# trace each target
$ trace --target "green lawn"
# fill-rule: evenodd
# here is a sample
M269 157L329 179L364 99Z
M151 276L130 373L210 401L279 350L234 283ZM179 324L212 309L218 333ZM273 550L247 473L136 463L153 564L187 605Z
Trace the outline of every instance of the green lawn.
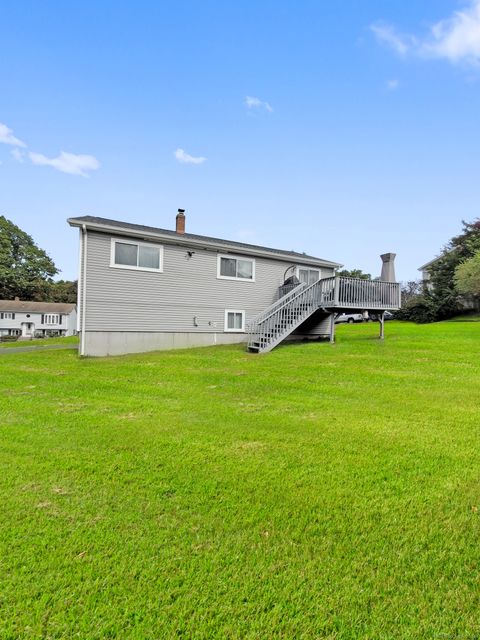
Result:
M4 354L0 358L0 496L0 638L157 639L161 638L224 639L389 639L478 638L480 633L480 324L459 322L417 326L389 321L384 344L377 340L378 324L339 327L337 345L322 343L285 346L263 356L247 354L239 347L223 347L100 359L80 359L70 350Z
M74 336L70 336L68 337L57 337L41 339L13 341L14 342L6 342L0 343L0 348L22 347L29 346L42 346L64 344L78 344L78 337Z

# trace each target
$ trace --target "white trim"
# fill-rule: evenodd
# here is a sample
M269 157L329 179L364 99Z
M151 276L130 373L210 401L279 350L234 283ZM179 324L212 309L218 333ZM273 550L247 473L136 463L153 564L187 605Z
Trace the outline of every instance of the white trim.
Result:
M225 309L224 324L224 332L233 333L245 333L245 311L243 310L229 309ZM228 328L228 314L231 313L241 314L242 318L242 328L240 329L233 328L233 329Z
M77 334L80 333L81 327L81 300L82 266L83 239L83 235L81 227L79 227L79 249L78 272L77 295L77 308L76 326Z
M233 254L217 254L217 279L229 280L245 282L255 282L256 270L255 258L250 258L252 257ZM240 260L252 262L252 279L245 278L221 275L220 271L221 267L221 258Z
M164 249L163 245L154 243L140 242L136 240L132 240L125 238L116 238L112 237L111 240L110 265L111 268L132 270L137 271L142 271L159 273L163 273L163 267ZM153 247L159 249L159 268L152 268L129 265L115 264L115 243L118 243L134 245L138 247L143 246L151 248Z
M84 357L85 351L85 335L86 327L85 329L86 315L86 287L87 265L87 229L85 225L82 226L83 242L83 254L82 258L83 262L83 269L82 292L82 318L81 325L82 329L80 347L80 355Z

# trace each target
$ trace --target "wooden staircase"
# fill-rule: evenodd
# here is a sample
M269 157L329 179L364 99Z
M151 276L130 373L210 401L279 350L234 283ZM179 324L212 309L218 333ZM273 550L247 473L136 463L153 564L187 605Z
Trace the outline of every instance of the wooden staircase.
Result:
M284 340L313 314L320 309L329 314L354 310L382 311L400 308L400 283L356 279L335 277L321 279L310 285L301 283L269 307L251 322L248 329L249 337L247 349L255 353L268 352Z

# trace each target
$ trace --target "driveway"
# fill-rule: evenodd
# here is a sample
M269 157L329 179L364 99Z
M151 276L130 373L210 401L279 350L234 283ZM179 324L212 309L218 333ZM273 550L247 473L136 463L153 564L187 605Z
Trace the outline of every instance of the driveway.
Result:
M38 351L42 351L64 349L73 349L78 350L78 344L57 344L55 345L42 345L18 347L10 347L0 348L0 356L12 353L16 353Z

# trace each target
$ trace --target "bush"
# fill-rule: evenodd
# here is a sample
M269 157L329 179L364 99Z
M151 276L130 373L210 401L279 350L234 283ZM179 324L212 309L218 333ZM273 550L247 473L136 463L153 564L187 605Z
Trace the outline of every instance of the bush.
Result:
M437 319L436 316L437 311L436 306L431 297L425 295L423 296L419 296L409 302L401 309L395 313L395 319L412 321L420 324L433 322Z
M455 270L454 279L457 291L461 294L478 297L480 296L480 251L474 254L474 255L457 266Z

